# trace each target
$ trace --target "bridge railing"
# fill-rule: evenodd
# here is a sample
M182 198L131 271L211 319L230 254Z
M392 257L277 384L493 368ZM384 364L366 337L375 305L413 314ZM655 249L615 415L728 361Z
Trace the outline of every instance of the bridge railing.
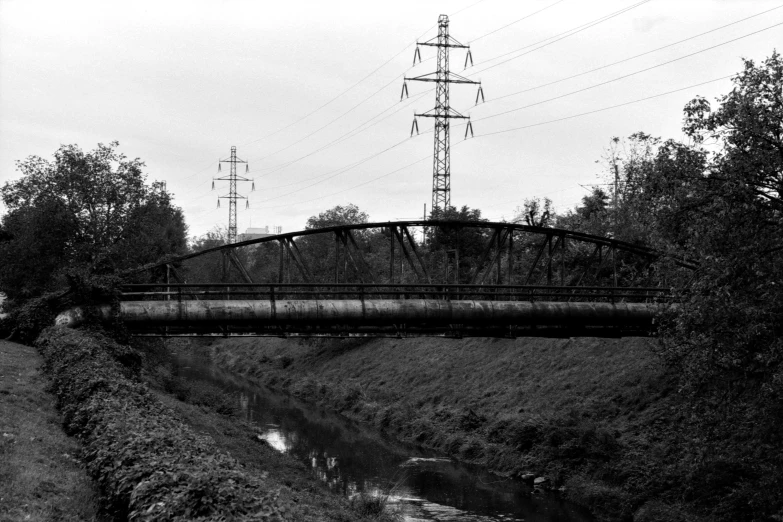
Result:
M121 299L125 301L164 300L269 300L360 299L424 299L447 300L530 301L582 301L627 302L655 302L666 301L671 298L670 290L659 287L568 286L536 285L490 285L448 284L302 284L298 283L170 284L129 284L122 287Z

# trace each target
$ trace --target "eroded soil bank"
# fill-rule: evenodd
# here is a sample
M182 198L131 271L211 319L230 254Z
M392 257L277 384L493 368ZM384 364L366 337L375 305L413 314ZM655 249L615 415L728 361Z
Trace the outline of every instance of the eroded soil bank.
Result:
M601 519L612 520L686 519L680 506L660 502L654 492L640 495L639 481L650 481L644 463L669 453L667 447L659 447L647 427L665 421L673 385L651 351L648 339L552 339L536 338L504 339L380 339L302 340L267 338L232 338L216 340L169 340L174 349L194 348L208 355L220 367L336 411L404 440L432 447L465 461L484 464L500 473L520 477L546 477L551 488L563 488L568 497L592 508Z

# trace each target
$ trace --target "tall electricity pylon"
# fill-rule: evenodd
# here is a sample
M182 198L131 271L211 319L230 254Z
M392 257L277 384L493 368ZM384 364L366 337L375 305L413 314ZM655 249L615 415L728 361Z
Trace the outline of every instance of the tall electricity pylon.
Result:
M230 174L226 177L213 178L212 189L215 189L215 181L229 181L229 195L218 196L218 208L220 208L220 199L229 199L229 216L228 235L227 242L230 244L236 242L237 232L237 199L246 199L246 208L249 208L249 202L246 197L237 193L237 182L244 182L249 181L253 182L252 190L255 190L254 181L248 178L238 176L236 167L237 163L242 163L246 164L246 174L250 168L246 161L236 157L236 146L231 146L231 154L229 159L219 160L219 165L218 172L221 172L221 164L225 162L230 164Z
M480 81L471 80L449 71L449 48L463 48L468 49L465 61L465 68L469 60L473 66L472 57L469 46L463 45L448 34L449 19L447 15L440 15L438 21L438 36L425 42L417 42L413 62L415 66L417 56L421 63L419 45L438 47L437 72L411 78L405 77L401 97L408 96L407 81L436 82L436 107L422 114L415 113L411 131L412 136L414 130L418 133L417 117L435 117L434 138L432 205L431 210L433 214L447 210L450 206L450 119L468 119L465 135L473 134L469 116L464 116L449 106L449 83L477 84L479 87L476 98L476 105L480 97L485 100Z

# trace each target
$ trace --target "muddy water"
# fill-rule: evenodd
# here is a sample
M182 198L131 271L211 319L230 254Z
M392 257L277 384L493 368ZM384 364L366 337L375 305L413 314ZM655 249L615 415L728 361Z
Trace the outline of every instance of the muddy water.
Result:
M178 374L192 381L206 380L234 394L243 414L258 427L258 435L276 449L291 455L307 464L314 475L327 484L334 492L350 496L363 491L373 494L388 494L392 504L400 510L407 521L477 522L481 521L580 522L591 520L582 510L551 495L534 491L517 481L504 479L490 474L483 468L461 464L431 451L393 441L339 416L224 372L203 360L189 356L178 356Z

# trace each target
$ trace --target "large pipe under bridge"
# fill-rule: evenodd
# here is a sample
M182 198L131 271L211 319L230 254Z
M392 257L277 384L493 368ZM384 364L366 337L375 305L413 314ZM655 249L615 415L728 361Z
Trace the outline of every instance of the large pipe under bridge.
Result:
M246 335L269 336L322 336L341 337L370 335L399 337L436 335L452 337L475 336L511 337L522 336L595 336L648 335L655 329L655 316L667 306L668 292L662 288L582 287L562 287L543 285L375 285L361 284L327 285L287 284L145 284L125 286L119 307L103 306L71 309L57 316L57 324L76 327L90 313L109 321L115 313L135 335Z

